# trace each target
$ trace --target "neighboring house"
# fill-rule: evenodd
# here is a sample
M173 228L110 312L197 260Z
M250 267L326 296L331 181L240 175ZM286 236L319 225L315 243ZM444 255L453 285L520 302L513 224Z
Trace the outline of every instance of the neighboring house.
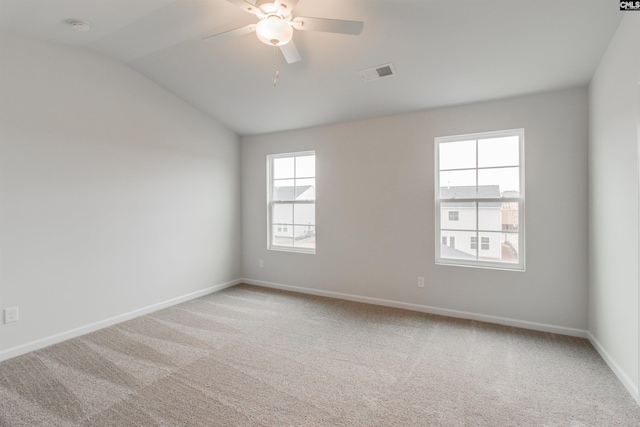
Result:
M509 230L517 230L519 222L518 203L502 203L502 230L508 231ZM519 197L519 193L515 191L505 191L501 193L503 198L508 198Z
M502 215L502 203L493 201L480 203L478 209L478 215L476 220L476 203L454 201L441 202L441 216L440 220L441 234L441 253L444 257L449 252L452 258L464 258L468 256L462 256L459 251L473 258L478 254L479 258L486 259L502 259L502 251L501 232L503 228ZM477 187L478 195L475 194L476 186L459 186L441 187L441 199L467 199L475 197L493 199L498 199L502 196L498 185L487 185ZM458 250L454 252L446 250L444 246Z
M295 213L295 222L292 215L290 222L275 223L273 227L274 238L286 238L298 240L310 237L315 235L315 211L312 209L298 209ZM310 200L315 201L315 186L304 185L306 186L286 186L274 188L273 199L281 201L294 200L303 201Z

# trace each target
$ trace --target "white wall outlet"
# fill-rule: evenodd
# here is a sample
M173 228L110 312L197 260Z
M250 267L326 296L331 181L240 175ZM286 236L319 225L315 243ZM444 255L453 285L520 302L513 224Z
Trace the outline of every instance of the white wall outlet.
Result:
M425 281L424 277L421 277L421 276L417 278L417 286L420 288L424 288L425 286Z
M262 268L264 267L264 261L263 259L259 259L259 267Z
M12 308L8 308L4 309L4 322L5 324L14 322L18 321L18 307L10 307Z

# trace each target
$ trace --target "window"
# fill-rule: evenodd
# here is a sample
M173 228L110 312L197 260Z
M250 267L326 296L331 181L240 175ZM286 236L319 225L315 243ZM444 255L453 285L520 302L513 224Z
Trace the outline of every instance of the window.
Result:
M490 250L490 241L489 237L482 237L481 240L481 250Z
M443 236L442 239L442 244L443 246L447 246L447 240L448 238L448 246L454 248L455 248L455 236L451 236L447 238L447 237L448 236Z
M268 193L268 249L311 253L315 253L316 224L315 217L315 193L316 189L315 170L315 151L296 153L271 155L267 157L269 186Z
M436 245L436 263L441 264L520 270L524 269L524 129L435 138L436 242L443 242ZM447 236L450 243L448 247L443 236ZM451 243L457 238L458 246Z

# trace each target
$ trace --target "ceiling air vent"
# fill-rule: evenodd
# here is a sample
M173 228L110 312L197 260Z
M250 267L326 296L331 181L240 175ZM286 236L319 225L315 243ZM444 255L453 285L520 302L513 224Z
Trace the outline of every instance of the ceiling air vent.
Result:
M361 70L358 71L360 75L364 81L371 81L376 80L387 77L395 76L396 74L395 70L392 63L385 64Z

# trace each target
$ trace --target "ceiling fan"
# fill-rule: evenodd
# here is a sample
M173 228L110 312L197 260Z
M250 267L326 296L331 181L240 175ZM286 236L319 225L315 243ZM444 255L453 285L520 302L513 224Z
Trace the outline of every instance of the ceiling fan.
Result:
M299 0L255 0L255 5L247 0L227 0L260 19L257 23L205 37L203 40L207 42L219 42L230 38L255 32L259 40L268 45L279 47L287 63L294 63L301 60L300 54L292 40L293 30L314 31L355 35L359 35L362 31L364 23L360 21L353 21L308 17L293 17L292 12Z

